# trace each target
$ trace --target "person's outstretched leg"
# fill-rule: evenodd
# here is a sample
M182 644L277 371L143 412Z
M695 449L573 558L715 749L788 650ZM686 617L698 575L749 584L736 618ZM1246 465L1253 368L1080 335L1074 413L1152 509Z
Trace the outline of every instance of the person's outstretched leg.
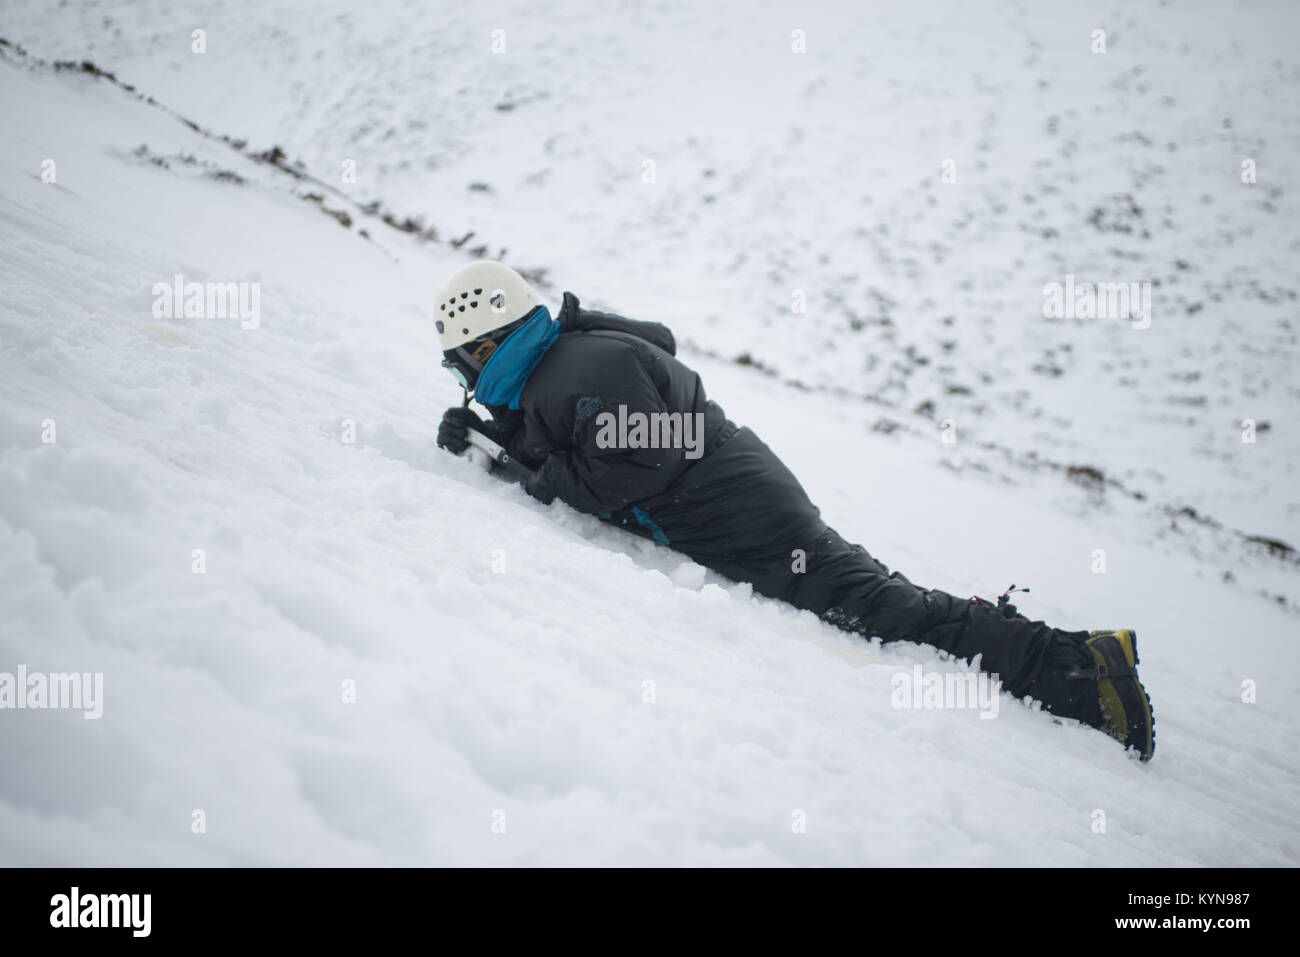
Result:
M942 591L920 588L829 528L802 547L803 561L792 559L735 565L717 569L730 577L752 582L757 591L807 610L844 630L888 642L903 640L931 645L970 662L978 657L980 670L999 676L1004 689L1017 697L1030 696L1042 702L1046 711L1104 729L1148 758L1153 748L1149 701L1137 680L1135 638L1131 634L1068 632L1023 617L1008 603L993 604L978 598L961 599Z

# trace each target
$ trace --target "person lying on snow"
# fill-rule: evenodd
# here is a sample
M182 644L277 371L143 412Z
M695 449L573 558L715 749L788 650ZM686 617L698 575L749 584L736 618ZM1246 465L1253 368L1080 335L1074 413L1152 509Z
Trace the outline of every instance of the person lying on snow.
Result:
M530 470L523 487L544 504L559 498L570 506L677 550L704 566L862 637L927 644L969 661L979 656L981 670L1000 677L1004 689L1017 697L1033 696L1048 712L1102 729L1147 760L1155 747L1150 701L1137 675L1136 635L1132 630L1071 632L1026 619L1003 595L996 603L918 587L827 526L794 475L754 432L728 420L720 406L707 398L699 375L675 358L675 340L668 327L581 308L578 299L567 291L556 319L522 277L502 263L480 260L457 271L442 288L434 312L446 367L492 418L485 423L466 406L446 410L436 443L456 455L466 451L471 428L492 440ZM650 443L625 426L635 415L676 414L677 441ZM615 442L619 420L626 439Z

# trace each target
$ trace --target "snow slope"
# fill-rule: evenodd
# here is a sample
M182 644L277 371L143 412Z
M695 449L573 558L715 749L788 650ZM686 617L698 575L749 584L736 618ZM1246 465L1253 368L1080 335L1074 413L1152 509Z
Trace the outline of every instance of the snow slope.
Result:
M1286 173L1300 160L1300 68L1293 50L1300 9L1292 0L1141 0L1100 7L1091 2L920 0L903 4L745 0L612 5L594 0L370 3L330 0L104 3L9 0L6 34L49 57L91 58L200 121L264 148L274 143L363 202L378 200L440 234L556 277L581 277L588 298L670 321L688 342L728 358L747 353L790 380L871 397L890 420L927 435L954 420L971 465L1021 478L1044 463L1085 466L1145 499L1147 532L1213 522L1245 534L1300 544L1299 338L1295 261L1300 253L1300 198ZM1153 324L1043 318L1043 286L1070 275L1082 282L1152 282ZM1242 446L1242 420L1263 423L1258 444ZM1257 547L1236 538L1219 545L1232 559ZM1257 183L1241 183L1242 160L1257 163ZM1106 30L1106 53L1091 53L1093 30ZM192 31L205 30L205 53L192 53ZM793 30L803 30L806 53L791 53ZM355 184L340 180L344 162L356 162ZM957 181L944 183L941 164L952 159ZM807 312L792 312L796 291L805 295Z
M890 679L904 669L961 670L919 647L874 648L558 505L547 508L431 445L437 418L458 394L441 371L427 304L434 286L466 253L390 229L333 194L194 129L100 77L43 66L4 48L0 66L0 669L104 672L104 718L89 722L74 712L0 711L0 862L14 864L310 863L983 864L1293 864L1300 860L1296 619L1286 602L1261 599L1256 586L1294 595L1295 569L1265 554L1241 551L1226 582L1213 529L1153 535L1147 504L1074 486L1050 474L1000 476L916 429L879 430L880 405L833 392L809 393L751 367L708 356L704 332L689 358L733 418L752 425L786 458L835 526L917 580L965 594L1030 583L1023 610L1067 627L1136 626L1159 724L1156 761L1142 766L1104 737L1004 699L994 721L967 711L892 708ZM261 321L154 318L151 287L180 273L193 280L261 282ZM583 296L586 271L556 280ZM1241 703L1242 680L1258 682L1258 702ZM56 159L57 182L41 183L41 162ZM1107 551L1107 574L1091 572L1095 548ZM206 812L206 833L191 832L194 810ZM167 103L168 83L139 86ZM206 573L193 573L194 549L205 551Z

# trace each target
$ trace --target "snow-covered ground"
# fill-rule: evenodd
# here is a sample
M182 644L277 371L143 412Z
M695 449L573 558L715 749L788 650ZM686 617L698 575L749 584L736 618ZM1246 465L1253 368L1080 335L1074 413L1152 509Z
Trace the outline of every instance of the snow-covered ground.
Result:
M1300 145L1293 12L1287 4L1128 5L1103 18L1081 6L928 4L860 13L854 5L660 4L610 16L588 5L307 4L44 4L10 1L0 26L0 281L0 670L103 672L104 712L0 710L0 863L1296 864L1300 859L1300 674L1297 494L1296 198L1281 182ZM428 305L438 282L480 246L588 302L672 324L715 399L783 454L834 526L916 580L964 595L1029 584L1022 610L1066 627L1135 626L1157 717L1157 758L1142 766L1108 739L1004 699L994 721L970 711L893 708L892 679L909 668L958 669L919 647L872 647L558 505L546 508L431 444L439 415L459 394L441 369ZM1042 285L1069 275L1094 281L1157 281L1152 324L1043 318ZM179 274L195 281L260 283L260 320L156 318L152 287ZM316 181L254 158L276 144ZM135 89L51 61L88 59ZM1106 54L1087 51L1095 27L1109 30ZM790 30L807 30L808 53L790 53ZM1258 159L1259 182L1240 182L1246 157ZM206 30L207 53L190 53L191 30ZM1243 444L1241 419L1269 424Z

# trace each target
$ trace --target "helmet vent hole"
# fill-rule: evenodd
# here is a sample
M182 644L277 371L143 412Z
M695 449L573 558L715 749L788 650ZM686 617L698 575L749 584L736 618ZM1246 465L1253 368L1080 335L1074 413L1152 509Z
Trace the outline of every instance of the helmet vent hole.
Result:
M476 308L477 306L477 301L475 300L470 302L471 309L472 308Z
M463 328L462 333L467 335L469 332L468 328Z
M458 308L459 313L460 312L464 312L465 310L465 306L461 304Z
M461 299L467 299L469 294L468 292L462 292L460 295Z
M435 324L438 333L441 334L443 333L445 328L444 324L442 320L437 320Z
M482 289L481 288L477 288L473 290L473 291L476 296L481 294L482 293Z

